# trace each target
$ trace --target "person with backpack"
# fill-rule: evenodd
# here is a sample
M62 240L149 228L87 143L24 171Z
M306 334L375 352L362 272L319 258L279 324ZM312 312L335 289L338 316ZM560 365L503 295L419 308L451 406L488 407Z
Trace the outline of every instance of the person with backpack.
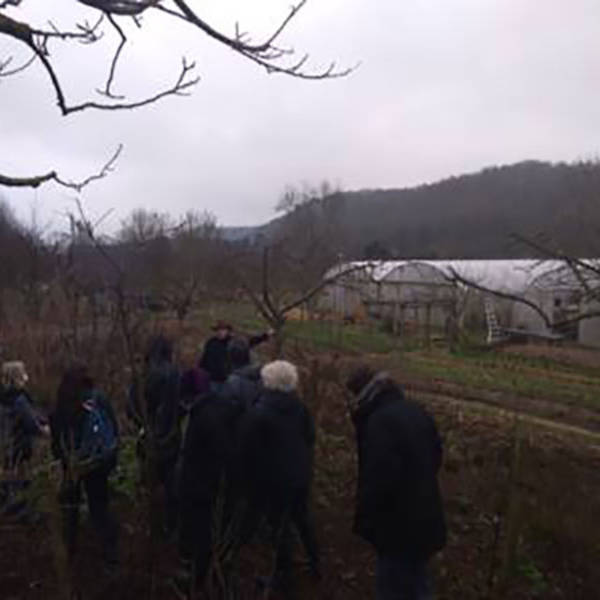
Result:
M146 474L150 473L152 478L163 488L165 500L163 532L168 536L174 533L177 525L178 515L176 480L176 469L181 443L181 422L183 410L180 404L180 372L173 363L173 349L170 341L163 334L150 339L144 362L144 368L140 398L134 383L130 391L130 406L128 412L140 427L139 454Z
M242 466L241 470L245 478L245 494L249 506L244 527L244 537L248 537L264 516L272 531L276 553L275 572L272 577L264 578L259 583L272 588L277 588L287 595L292 594L292 524L296 528L309 559L309 565L314 576L320 578L320 558L311 513L309 507L315 437L314 423L311 415L300 399L298 393L298 372L294 365L286 361L278 360L265 365L261 371L262 389L257 401L247 412L240 427L240 441Z
M360 536L375 547L377 556L376 571L376 600L425 600L432 597L431 583L427 574L427 565L431 557L445 546L446 538L446 524L437 476L442 462L442 445L434 421L421 406L406 399L402 390L386 373L377 373L367 366L361 366L352 373L346 385L356 399L351 408L351 416L356 429L358 452L358 476L357 503L354 530Z
M79 526L78 521L82 490L85 492L91 520L101 540L105 562L110 569L117 565L117 524L109 509L109 475L116 466L119 443L119 431L117 421L111 405L102 393L96 388L87 368L83 365L78 365L65 370L57 390L56 409L51 419L52 449L55 457L61 461L63 469L63 478L59 499L62 508L64 533L69 557L72 558L77 548Z
M1 463L5 473L16 473L30 460L33 452L33 441L35 437L50 434L50 430L46 422L34 411L32 398L26 387L29 378L24 363L20 361L9 361L2 364L2 389L0 395L0 441Z
M214 335L208 339L204 346L199 365L209 374L212 384L214 391L220 391L231 370L231 366L229 362L228 346L232 339L233 331L232 325L224 321L220 320L213 326ZM250 349L266 341L272 337L272 332L269 331L260 335L252 336L248 338L248 345Z

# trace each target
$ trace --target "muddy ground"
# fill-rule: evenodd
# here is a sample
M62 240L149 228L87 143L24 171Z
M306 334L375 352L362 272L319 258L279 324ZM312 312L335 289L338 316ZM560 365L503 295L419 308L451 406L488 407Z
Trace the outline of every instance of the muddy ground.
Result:
M411 373L399 358L369 357L377 365L389 369L407 387L412 396L424 403L436 418L444 440L445 456L441 479L449 526L449 545L432 563L438 599L588 599L597 597L600 586L600 451L598 411L589 402L583 407L546 398L479 389L438 378ZM171 599L180 597L171 583L178 566L175 545L161 539L152 544L147 517L147 498L135 484L135 467L129 464L121 475L132 479L127 486L117 485L113 506L121 525L121 567L116 574L107 575L102 568L95 537L83 514L84 539L78 559L70 571L66 570L54 497L58 480L56 472L43 479L40 521L28 525L0 520L0 599L9 600L64 598L69 590L78 592L81 600L135 598ZM343 397L335 385L321 380L309 400L318 428L313 505L323 557L323 580L315 583L305 567L299 550L297 568L298 598L342 600L374 597L374 557L372 549L352 533L356 469L353 431ZM242 551L239 570L239 598L259 598L254 578L269 571L272 555L266 543L256 543ZM550 367L525 365L530 377L593 379L593 374L574 371L569 366L580 358L571 353L557 357L553 349ZM584 357L586 369L596 367L597 353ZM540 350L518 350L538 357ZM564 371L557 370L555 361L563 361Z

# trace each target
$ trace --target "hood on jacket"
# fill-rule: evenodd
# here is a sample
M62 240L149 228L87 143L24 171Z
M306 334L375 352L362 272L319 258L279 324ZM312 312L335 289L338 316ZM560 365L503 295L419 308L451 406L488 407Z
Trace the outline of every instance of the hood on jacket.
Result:
M356 402L352 409L352 417L355 422L365 415L369 414L374 407L381 395L387 392L393 392L402 395L402 392L395 382L387 372L379 372L366 384L358 394Z

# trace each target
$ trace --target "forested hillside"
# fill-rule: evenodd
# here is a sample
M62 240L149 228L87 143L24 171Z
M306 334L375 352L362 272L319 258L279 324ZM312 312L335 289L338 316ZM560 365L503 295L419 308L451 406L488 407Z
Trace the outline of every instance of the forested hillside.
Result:
M600 165L596 163L554 164L535 161L527 161L508 166L488 168L480 172L451 178L435 183L407 189L371 190L338 193L328 199L337 205L339 251L350 257L386 258L390 257L465 258L518 258L532 255L532 249L514 240L514 234L542 241L546 245L580 256L597 256L600 252ZM278 230L286 220L297 218L323 199L296 208L287 215L258 230L262 234Z

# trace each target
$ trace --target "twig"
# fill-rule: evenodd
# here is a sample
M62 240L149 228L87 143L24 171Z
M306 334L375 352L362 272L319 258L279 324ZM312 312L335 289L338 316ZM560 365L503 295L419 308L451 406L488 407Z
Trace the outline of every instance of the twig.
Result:
M116 68L121 52L127 41L125 34L112 15L108 14L107 18L120 37L120 42L114 55L112 60L109 74L104 91L100 91L98 92L110 98L123 100L125 96L112 94L110 89L113 82Z
M327 69L318 72L310 73L301 70L309 58L308 54L303 55L296 63L286 66L275 62L283 57L294 54L294 49L283 49L273 45L293 19L306 4L307 0L302 0L297 4L292 6L289 12L276 29L264 42L253 44L247 41L247 33L241 33L237 23L234 36L230 37L215 29L197 15L184 0L173 0L179 11L168 8L160 4L155 5L156 9L196 26L211 38L229 47L246 58L262 67L269 73L286 74L298 78L312 80L319 80L345 77L358 68L358 64L347 69L337 70L335 62L331 63Z
M36 188L45 183L53 181L64 187L80 192L85 187L94 181L104 178L113 171L117 160L123 148L122 143L109 160L98 173L90 176L80 182L68 181L61 178L56 171L52 171L43 175L28 177L19 177L7 176L0 173L0 186L15 187L25 187Z
M0 63L0 77L6 77L14 75L25 70L37 59L35 52L27 61L18 67L14 68L10 70L6 70L6 68L12 61L12 57L10 57L6 60Z

